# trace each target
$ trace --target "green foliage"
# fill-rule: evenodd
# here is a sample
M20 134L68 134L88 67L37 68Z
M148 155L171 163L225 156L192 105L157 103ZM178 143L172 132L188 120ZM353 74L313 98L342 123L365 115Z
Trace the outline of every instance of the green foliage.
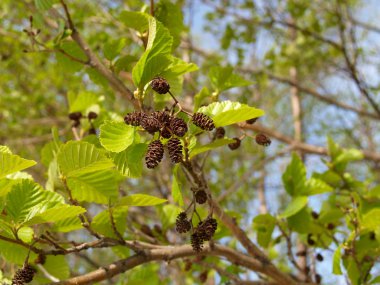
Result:
M269 214L263 214L256 216L253 220L253 228L257 233L257 241L259 245L264 247L268 247L271 240L272 234L274 230L276 223L276 219L272 216Z
M88 201L106 204L109 198L117 195L116 171L112 168L114 167L113 161L106 157L105 152L96 148L94 145L84 142L70 142L63 146L58 156L58 163L62 174L66 177L67 185L72 192L72 196L79 201Z
M308 197L304 196L297 196L289 203L284 211L280 216L280 218L286 218L290 217L294 215L300 211L307 205L308 201Z
M217 93L236 87L247 86L253 84L252 82L246 80L240 76L236 74L233 73L233 68L230 66L226 67L213 67L211 68L209 73L209 77L213 86L217 92Z
M6 152L2 151L1 153L0 151L0 179L4 177L9 174L11 174L21 170L26 169L36 164L36 162L32 160L30 160L24 159L16 155Z
M132 74L134 84L141 90L143 90L145 85L155 76L161 73L171 62L170 57L170 53L171 51L173 38L167 28L153 18L149 18L149 35L146 49L133 69Z
M123 122L106 121L100 128L100 136L99 140L102 145L106 150L119 153L123 151L133 144L135 140L135 128L131 126L127 125Z
M161 204L167 202L167 200L152 196L143 194L134 194L122 198L118 201L118 205L127 206L152 206Z
M197 224L209 214L222 216L212 243L228 246L230 250L244 253L233 223L225 223L224 214L242 228L249 238L256 237L258 247L264 248L274 267L294 276L298 273L290 257L298 252L296 243L307 243L308 263L316 273L323 275L322 284L335 284L346 278L352 284L379 284L377 268L380 255L380 197L376 127L365 115L374 111L358 99L361 94L354 88L348 92L342 86L357 85L375 98L379 87L362 75L362 66L347 66L341 35L353 43L348 46L348 61L353 57L353 65L365 63L370 71L378 67L365 56L376 54L375 45L356 44L355 37L365 42L368 38L365 26L355 30L363 19L351 19L351 15L358 16L356 8L369 9L364 0L332 3L328 1L287 0L280 3L275 11L267 3L255 1L201 1L194 11L191 1L154 1L154 18L147 1L65 1L71 14L74 30L57 13L66 16L60 0L17 1L5 0L0 2L0 67L2 71L0 79L0 140L11 147L0 145L0 252L6 278L27 260L34 265L38 250L49 252L45 263L37 266L36 284L51 283L48 274L63 281L73 275L93 271L79 256L102 266L146 251L128 249L119 239L136 240L136 245L169 248L187 243ZM206 259L187 257L193 268L188 272L178 267L176 279L167 278L170 266L183 266L179 263L147 263L111 280L116 284L169 284L175 282L195 284L209 262L240 278L248 273L243 266L207 254ZM191 129L181 139L184 160L174 166L168 156L167 140L158 132L152 136L141 128L125 125L121 115L131 111L130 95L136 108L148 112L168 108L172 115L183 118ZM210 115L216 127L227 126L224 139L215 139L215 133L202 131L192 123L190 110ZM156 170L146 169L144 161L149 141L162 140L166 153ZM289 95L298 92L302 114L300 119L304 129L301 142L293 141L294 120ZM162 76L170 83L170 91L180 102L175 106L170 94L158 95L148 85L155 76ZM222 212L206 203L198 204L192 192L201 183L221 206ZM267 129L278 140L269 148L251 144L250 138ZM178 214L184 211L193 224L189 234L180 237L174 230ZM363 109L358 117L341 114L341 102ZM226 146L233 142L232 137L244 138L239 151L230 151ZM73 125L66 116L73 112L81 112L83 117ZM324 254L324 263L312 264L314 252ZM345 73L356 67L359 84ZM288 166L288 149L303 152L303 159L293 152ZM252 118L261 118L255 125L239 124ZM218 281L225 284L231 280L219 272ZM328 154L316 163L314 154L327 153ZM320 139L329 133L326 150ZM207 19L189 14L201 10ZM86 118L91 110L97 113L97 119ZM315 282L316 277L309 274L307 282ZM210 269L208 275L211 280L217 273ZM216 55L213 46L222 47ZM351 24L339 23L341 17ZM333 108L324 104L338 102ZM0 283L6 280L0 271ZM260 196L260 211L256 206Z
M242 104L238 102L234 102L227 100L228 101L216 102L211 104L207 106L199 108L198 111L199 112L209 115L213 120L216 127L220 127L229 125L241 122L250 119L259 117L264 115L264 111L249 106L245 104Z
M234 140L233 139L229 139L225 138L227 139L218 139L213 142L210 143L205 145L195 145L195 147L191 149L190 155L190 159L191 158L199 154L227 145L234 142Z
M117 169L122 175L131 178L137 178L141 177L143 168L143 164L142 160L146 153L147 148L147 144L143 143L137 143L139 144L134 144L130 146L125 150L114 155L113 159Z

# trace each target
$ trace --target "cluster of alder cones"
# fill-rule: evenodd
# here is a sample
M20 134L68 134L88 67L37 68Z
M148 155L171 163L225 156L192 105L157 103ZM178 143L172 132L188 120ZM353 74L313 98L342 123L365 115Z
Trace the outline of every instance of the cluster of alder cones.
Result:
M160 139L161 138L168 139L166 146L168 150L170 159L174 163L180 163L183 159L183 147L179 138L183 137L188 132L188 125L183 119L171 113L167 110L151 112L150 113L139 111L127 114L124 118L126 124L134 126L139 126L151 134L159 133L159 138L153 141L149 144L145 159L147 168L155 168L161 161L164 155L164 146ZM191 117L192 123L203 130L210 131L215 128L213 121L210 117L202 113L194 113ZM160 77L157 77L152 80L151 85L153 90L160 94L165 94L169 92L170 87L166 80Z

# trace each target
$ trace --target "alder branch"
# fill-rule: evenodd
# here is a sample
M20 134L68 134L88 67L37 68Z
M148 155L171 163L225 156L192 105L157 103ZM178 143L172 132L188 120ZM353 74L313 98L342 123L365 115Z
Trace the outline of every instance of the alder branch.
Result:
M214 200L208 199L209 204L212 212L216 214L222 222L232 233L239 241L251 256L258 260L263 268L265 268L266 274L275 280L278 284L295 285L298 283L296 281L273 265L264 252L263 252L253 243L242 229L237 225L235 220L231 217L225 213L218 203ZM190 175L197 186L204 189L209 190L208 184L203 172L201 171L200 167L195 164L194 160L184 162L183 165ZM210 195L207 196L211 197Z
M370 104L380 117L380 107L372 97L368 90L364 81L360 77L360 75L356 65L351 60L348 52L347 45L347 40L345 34L345 26L341 8L339 3L337 3L337 12L336 14L338 18L339 22L338 26L339 28L339 34L342 45L342 51L346 65L349 71L350 76L356 85L361 94L365 97Z
M261 69L254 69L247 67L237 67L235 68L241 72L252 74L258 74L262 73L268 76L272 80L286 84L290 86L297 87L299 91L314 97L319 100L325 103L333 105L339 108L357 113L358 115L367 117L373 119L380 120L380 115L361 109L355 107L345 103L333 99L337 95L329 94L322 94L310 88L304 86L288 78L284 77L274 74L269 71ZM190 50L204 57L209 57L213 54L200 48L192 46L185 42L183 42L181 46L182 48Z
M323 147L300 142L295 140L290 137L285 135L278 131L265 127L258 123L251 125L244 123L237 124L240 128L252 130L256 132L263 132L271 137L290 145L293 149L302 151L308 153L316 154L321 155L328 155L328 150ZM367 150L361 150L365 159L375 162L380 162L380 153Z
M72 30L71 38L75 41L87 57L88 59L88 64L106 78L112 88L116 91L123 95L134 107L136 109L140 110L141 108L139 101L135 99L133 94L117 76L108 68L104 65L82 37L76 28L72 20L70 13L66 4L64 0L60 0L61 5L64 9L66 17L65 21L66 26Z
M126 259L120 260L89 273L52 284L71 285L76 285L91 284L105 280L136 267L142 264L154 261L164 261L168 262L175 259L197 255L190 245L184 245L180 246L163 246L159 248L145 251L144 254L136 254ZM206 244L201 254L223 257L232 263L272 277L270 274L272 273L267 266L263 266L261 262L253 258L221 245L215 244L211 247ZM290 283L286 283L286 279L282 281L277 281L277 284L303 284L293 281Z

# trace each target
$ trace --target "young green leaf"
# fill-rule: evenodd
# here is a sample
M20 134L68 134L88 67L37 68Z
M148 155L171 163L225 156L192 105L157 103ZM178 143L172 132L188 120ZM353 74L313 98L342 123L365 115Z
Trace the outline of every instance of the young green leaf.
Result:
M132 76L134 84L141 90L143 90L145 85L155 76L159 74L168 67L171 61L171 56L170 54L172 46L173 39L168 30L161 23L154 19L155 18L149 17L149 34L147 46L145 51L135 66L132 71Z
M140 32L141 33L148 30L149 24L149 15L145 13L140 12L128 11L121 11L119 19L128 27L134 29Z
M280 218L286 218L290 217L294 215L300 211L307 205L308 201L308 197L304 196L297 196L299 197L295 197L288 205L282 214L279 215Z
M41 186L37 184L30 180L21 180L21 182L13 186L11 191L8 194L6 198L6 205L5 209L7 212L7 214L12 220L15 224L21 224L26 222L31 219L36 215L50 207L64 203L63 197L58 194L54 192L44 190Z
M104 148L110 151L114 152L118 152L118 153L123 151L131 145L132 145L135 139L135 128L131 126L125 124L124 122L107 121L102 125L100 127L100 142Z
M269 244L271 239L272 234L276 224L276 219L272 216L269 214L263 214L256 216L253 220L253 228L257 233L257 240L260 246L264 247L268 247Z
M0 179L4 177L9 174L28 168L36 164L36 162L32 160L28 160L16 155L5 152L0 152Z
M242 104L238 102L234 102L227 100L228 101L215 102L207 106L199 108L198 111L205 114L210 116L213 120L216 127L226 126L229 125L245 121L246 120L259 117L264 115L264 111L249 106L245 104Z
M143 163L142 161L146 153L147 148L147 144L143 143L138 143L140 144L135 144L130 146L125 150L114 155L113 159L117 170L124 176L132 178L138 178L142 176Z
M116 170L99 170L94 172L72 172L67 178L67 184L72 194L73 198L79 201L93 202L103 204L107 204L110 197L117 197L118 191L117 193Z
M121 51L125 46L126 44L126 40L125 38L121 38L121 39L116 40L106 43L104 47L104 54L106 58L107 59L111 61L119 55Z
M110 215L109 209L106 209L95 216L92 221L91 226L95 231L101 234L106 236L115 238L117 237L113 230ZM128 207L122 206L124 207L117 207L112 209L112 215L116 228L120 234L123 234L126 228L126 218L128 210Z
M52 208L46 210L36 215L25 223L25 225L29 225L29 226L37 224L47 223L51 223L67 219L78 216L80 214L86 212L86 209L79 206L63 205L59 205Z
M92 144L85 142L74 141L70 141L63 146L57 158L58 164L62 173L67 176L78 176L78 175L101 170L111 169L114 165L112 161L106 157L105 152L97 148Z
M121 198L118 203L119 206L153 206L161 204L167 202L167 200L152 196L143 194L134 194Z
M293 153L291 162L290 162L282 176L282 179L285 189L289 195L294 196L301 195L305 192L306 176L306 169L302 161L299 156L295 153Z
M191 150L190 154L190 158L191 158L199 154L207 151L212 150L216 148L224 146L229 144L235 142L235 140L226 138L227 139L218 139L214 141L211 143L204 145L197 145Z
M209 77L213 86L217 91L219 93L228 89L236 87L247 86L253 84L253 82L246 80L242 77L238 75L233 73L233 68L229 66L227 67L223 67L215 66L211 68L209 73Z

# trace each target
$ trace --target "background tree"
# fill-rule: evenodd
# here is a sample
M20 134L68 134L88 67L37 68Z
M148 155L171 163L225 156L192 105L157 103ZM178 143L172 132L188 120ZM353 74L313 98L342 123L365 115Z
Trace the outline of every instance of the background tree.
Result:
M32 276L34 284L132 284L144 282L150 284L374 284L379 283L379 183L378 121L380 117L377 71L380 29L371 23L378 9L375 1L316 1L296 0L262 1L125 1L3 0L0 4L0 64L2 72L0 79L0 195L0 248L3 282L21 284ZM160 161L162 146L158 141L165 145L165 157Z

